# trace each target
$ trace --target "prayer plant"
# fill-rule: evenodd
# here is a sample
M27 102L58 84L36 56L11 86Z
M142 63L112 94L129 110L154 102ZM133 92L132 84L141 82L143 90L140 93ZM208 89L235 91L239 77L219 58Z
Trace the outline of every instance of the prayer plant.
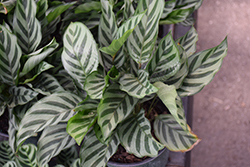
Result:
M201 0L174 0L168 1L160 0L88 1L73 3L65 3L54 1L17 0L14 4L13 10L9 12L5 6L3 11L8 11L8 20L9 26L4 22L0 27L0 92L1 112L8 111L10 115L9 128L9 142L1 142L0 153L5 156L0 157L0 164L5 166L48 166L48 162L56 155L61 165L68 166L80 166L87 167L105 166L120 144L129 152L139 157L155 157L161 149L165 147L173 151L187 151L200 141L187 125L181 98L187 96L194 95L210 82L220 67L223 59L227 53L227 43L226 39L216 47L196 53L197 32L193 27L182 37L174 41L171 32L161 39L158 38L159 24L171 24L176 23L191 24L190 14L201 5ZM159 98L168 109L168 113L156 110L155 105ZM23 143L32 136L38 136L37 146ZM50 43L46 44L55 31L62 44L58 44L53 38ZM81 146L78 159L75 143ZM152 129L157 139L151 134ZM63 38L61 42L60 37L63 32Z

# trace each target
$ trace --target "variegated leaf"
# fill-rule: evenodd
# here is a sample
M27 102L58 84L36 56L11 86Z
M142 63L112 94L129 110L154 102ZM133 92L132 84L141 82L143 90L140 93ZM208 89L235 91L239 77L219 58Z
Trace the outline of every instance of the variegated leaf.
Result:
M16 34L18 41L18 43L24 53L28 54L36 50L42 39L41 26L39 22L36 18L36 4L34 0L17 0L16 5L13 22L13 29L15 34Z
M42 28L48 24L48 21L46 17L46 12L48 8L48 0L39 0L37 3L37 10L36 17L40 22Z
M17 79L18 71L20 67L20 59L22 55L22 52L17 42L16 36L9 32L4 26L0 25L0 60L1 58L0 65L0 80L9 85L14 85L17 83Z
M76 89L74 83L72 79L69 75L65 70L60 70L57 75L56 73L54 76L58 81L61 86L66 90L68 90L72 92L74 92Z
M37 151L36 155L38 166L43 166L48 163L51 159L52 158L59 154L61 151L67 148L71 147L75 144L75 140L70 136L68 134L66 131L66 128L67 124L65 123L61 123L53 126L50 126L44 129L42 135L41 135L37 145Z
M130 55L138 64L141 64L147 62L150 58L156 39L158 32L158 23L163 11L164 5L164 0L153 1L151 0L140 0L135 13L136 14L141 13L145 11L147 9L146 13L139 24L138 25L129 37L128 40L127 44Z
M173 151L178 151L185 152L191 150L200 140L196 135L192 133L190 128L188 126L188 131L184 131L182 128L172 115L168 114L164 115L160 115L155 118L154 127L154 131L156 136L160 141L163 144L170 150Z
M129 74L125 74L121 77L119 81L120 85L120 89L128 93L129 95L140 99L144 97L157 92L159 90L149 82L148 78L148 74L147 72L143 70L139 70L138 75L138 77L133 76L135 75Z
M25 144L27 145L23 145L19 150L17 154L18 155L16 159L17 166L28 167L36 167L37 165L36 161L36 157L37 147L35 145L31 144Z
M24 76L25 75L29 72L36 66L41 63L44 59L52 53L59 45L56 41L54 37L53 40L46 46L40 49L35 52L28 55L29 58L28 59L25 63L21 73L20 72L20 77Z
M166 1L165 4L161 18L162 19L166 18L168 15L169 14L172 12L176 4L176 0L169 0L171 1Z
M84 101L80 102L76 108L74 108L74 111L77 112L83 111L87 110L85 111L93 110L97 110L97 108L100 102L100 100L88 98L87 97Z
M13 110L11 109L9 109L9 122L8 120L9 125L8 132L9 137L8 140L9 138L8 142L9 140L9 145L11 148L13 153L15 152L17 147L16 144L16 132L17 134L19 120L17 120L18 118L13 114Z
M76 146L72 146L72 147L62 150L58 156L55 158L57 158L57 162L64 165L69 167L78 157L78 151Z
M75 160L71 165L70 167L81 167L81 165L80 158L76 159Z
M135 10L133 6L133 0L124 0L124 13L123 11L125 19L128 19L129 18L134 14Z
M194 27L192 27L184 36L176 40L176 44L177 43L183 47L188 57L195 53L196 51L196 43L198 40L198 35Z
M88 1L84 3L79 5L75 8L75 12L76 14L81 13L87 13L93 10L100 11L101 11L101 6L102 8L101 2L93 1L88 2Z
M0 165L2 166L9 161L14 160L15 156L11 149L11 147L9 145L8 141L0 141Z
M101 99L102 97L104 87L105 89L106 83L105 79L103 75L103 73L102 75L99 71L95 71L91 73L86 79L85 83L84 88L87 92L90 97L90 98L95 99Z
M48 126L52 126L57 124L60 122L67 122L74 114L74 112L72 111L81 100L79 97L73 94L67 92L64 92L60 93L55 93L42 99L33 105L27 112L24 116L19 126L19 129L17 135L17 144L19 147L21 143L31 136L47 127Z
M4 165L3 167L18 167L15 161L9 161L5 164Z
M222 41L222 43L215 47L195 54L189 57L188 61L189 65L189 72L186 78L184 79L182 87L178 89L178 93L181 97L193 95L197 93L201 90L202 90L204 86L211 82L211 81L216 73L217 73L221 66L223 59L227 54L228 45L227 44L227 39L226 39Z
M74 138L78 145L80 145L83 139L89 130L93 125L96 121L97 117L97 115L96 111L88 111L84 110L86 111L81 111L79 112L70 119L69 119L67 127L67 131L69 135L70 135Z
M180 55L178 49L175 44L174 40L173 40L171 32L161 40L157 49L151 60L149 62L146 69L148 70L151 82L162 81L162 82L167 81L167 79L171 77L177 73L180 68Z
M158 151L162 149L163 145L156 141L151 134L151 126L149 120L144 116L146 112L142 109L138 115L131 117L124 121L119 125L118 134L121 143L128 153L134 154L136 156L140 158L146 156L155 157L158 155Z
M108 138L119 123L125 119L132 111L138 100L138 99L135 98L130 96L126 93L120 90L118 84L113 84L107 88L103 95L103 98L97 110L98 114L98 123L101 128L102 133L104 138L104 140Z
M168 84L169 85L174 85L176 89L178 89L182 86L184 78L187 76L188 72L188 58L186 54L186 53L182 47L183 46L177 45L178 51L179 49L180 57L180 65L181 63L179 71L173 76L167 79L164 83Z
M0 4L0 13L8 14L15 6L16 0L4 0L6 1L1 1Z
M8 106L9 104L9 107L14 107L18 105L22 105L27 103L35 98L38 94L37 92L33 91L30 89L28 89L22 86L16 87L14 86L9 89L9 92L11 96Z
M111 138L108 144L108 145L103 144L97 139L95 134L93 130L86 136L86 137L82 145L80 152L81 166L84 167L105 167L109 159L116 151L120 143L118 137L115 135Z
M98 62L98 52L97 48L96 43L90 31L86 26L81 23L77 22L73 23L71 23L67 29L64 35L63 41L64 43L64 49L62 55L62 60L64 67L71 77L78 81L83 86L86 76L88 76L92 71L96 71L97 70Z

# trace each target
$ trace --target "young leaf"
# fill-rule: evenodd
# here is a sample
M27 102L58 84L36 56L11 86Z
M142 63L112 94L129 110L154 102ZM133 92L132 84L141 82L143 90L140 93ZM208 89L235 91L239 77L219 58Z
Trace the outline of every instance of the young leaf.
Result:
M59 154L61 151L67 148L71 147L75 144L75 140L70 136L68 134L66 131L66 127L67 125L66 123L62 123L57 125L56 125L45 128L38 142L37 147L38 148L37 151L36 155L38 166L43 166L48 163L51 159L52 158Z
M158 31L158 23L163 11L164 5L164 1L162 0L155 1L147 0L140 0L135 13L136 14L141 13L145 11L147 9L146 13L139 24L138 25L129 37L127 43L129 52L131 57L139 64L140 64L144 63L148 61L150 57L157 37Z
M11 148L8 143L8 141L1 141L0 144L0 156L1 154L0 159L0 165L2 166L9 161L14 160L15 156L11 149Z
M146 68L148 70L151 82L162 81L162 82L167 81L167 79L176 74L178 71L180 67L180 55L178 50L172 37L171 31L170 33L161 40L157 49L151 60L149 62Z
M96 111L82 111L80 112L79 112L70 119L69 119L67 127L67 129L66 129L69 135L70 135L74 138L78 145L80 145L83 139L89 130L93 125L96 121L97 117L97 115Z
M121 77L119 81L120 85L120 89L126 92L131 96L138 98L143 98L148 95L155 93L159 90L149 82L148 77L148 73L143 70L139 70L138 78L131 74L125 74Z
M42 39L41 26L39 22L36 18L36 4L34 0L17 0L16 5L13 22L13 29L18 39L18 43L22 50L25 54L28 54L36 50Z
M182 128L172 115L167 114L165 115L160 115L155 118L154 125L154 131L156 136L164 146L166 146L169 150L174 151L178 151L185 152L191 150L194 146L198 144L200 140L196 135L192 133L190 128L188 126L188 131L184 131Z
M216 73L217 73L221 66L223 59L227 54L228 45L227 44L227 39L226 39L222 41L222 43L215 47L204 51L202 51L193 55L188 58L189 68L189 72L186 78L184 79L182 87L178 89L178 93L181 97L193 95L197 93L201 90L202 90L204 86L211 82L211 81Z
M38 132L42 130L48 126L56 125L60 122L66 122L74 115L73 111L72 111L81 100L79 97L73 94L67 92L64 92L60 93L55 93L42 99L33 105L27 112L24 116L19 126L19 129L17 135L17 143L18 147L22 143L28 138Z
M98 114L98 123L101 128L102 133L104 138L104 140L108 138L119 123L125 119L132 111L134 107L138 100L138 99L135 98L130 96L126 93L120 90L118 84L113 84L107 88L103 95L103 98L97 110Z
M20 67L20 59L22 55L22 52L17 42L16 36L10 33L4 26L0 25L0 60L1 58L0 65L0 80L5 83L9 85L14 85L17 83L17 79L18 71Z
M3 167L18 167L15 161L9 161L5 164L4 165Z
M116 135L113 135L107 145L103 144L97 139L95 134L93 130L92 130L86 137L82 145L80 152L81 166L85 167L105 167L107 163L110 158L116 151L120 142Z
M156 141L151 134L150 122L144 117L145 111L142 109L138 115L136 116L131 117L124 121L119 125L118 134L121 143L128 153L134 154L136 156L140 158L146 156L155 157L158 155L158 151L162 149L163 149L163 145Z
M66 70L72 78L73 78L83 85L86 77L93 71L97 71L98 61L98 52L97 48L96 43L90 31L86 26L81 23L77 22L70 24L65 33L63 39L64 45L64 49L62 55L62 59L63 65Z

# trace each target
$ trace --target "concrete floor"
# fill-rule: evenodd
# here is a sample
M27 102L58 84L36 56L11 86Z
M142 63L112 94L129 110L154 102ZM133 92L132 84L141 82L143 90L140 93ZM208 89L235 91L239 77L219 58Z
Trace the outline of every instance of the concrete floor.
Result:
M198 50L203 50L218 45L227 35L229 45L228 54L223 63L221 70L215 76L214 80L199 93L194 96L193 121L193 132L199 136L202 140L191 152L191 167L250 167L250 0L204 0L202 6L198 11L198 18L197 27L199 36L199 40L197 44Z

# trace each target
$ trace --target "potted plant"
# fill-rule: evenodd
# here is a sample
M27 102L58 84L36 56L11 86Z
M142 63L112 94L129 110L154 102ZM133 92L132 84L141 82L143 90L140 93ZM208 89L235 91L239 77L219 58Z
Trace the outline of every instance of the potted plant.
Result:
M20 47L20 52L14 66L6 61L1 62L1 68L6 65L11 69L16 66L16 75L11 75L2 69L1 74L1 93L2 107L7 106L10 114L9 143L1 142L0 151L8 150L5 158L0 159L0 163L5 166L30 162L27 166L46 166L51 159L58 155L62 157L69 155L70 161L64 162L64 166L105 166L120 144L129 152L138 157L156 157L159 151L166 147L170 150L177 151L188 151L199 142L198 138L191 130L186 122L181 97L192 95L198 92L211 81L214 75L218 71L227 52L227 45L226 38L219 46L197 53L196 48L197 34L194 27L184 36L174 42L171 32L161 39L157 39L158 35L158 25L166 23L170 24L184 21L193 12L200 5L201 1L184 2L176 1L154 1L144 0L132 2L128 0L117 2L104 0L98 1L87 1L74 8L71 4L56 2L50 2L51 9L47 11L48 6L47 1L17 0L14 11L13 28L7 28L7 23L1 26L2 30L0 35L11 36L13 46ZM43 30L44 36L39 38L32 35L26 39L34 38L41 41L31 43L34 48L25 50L22 40L18 42L26 33L21 34L23 29L19 24L25 21L23 13L32 16L33 21L32 30ZM36 97L29 100L21 98L13 101L23 100L25 104L17 103L11 107L9 99L11 86L22 86L35 93ZM62 49L53 49L44 57L44 53L50 44L42 48L42 43L48 41L47 33L51 34L50 27L59 28L59 36L63 32ZM54 64L56 68L48 68L39 72L34 68L43 62ZM23 144L27 138L39 135L37 145ZM168 108L167 112L159 111L155 105L159 99ZM76 155L75 143L81 146L79 159ZM67 9L71 9L66 12L61 21L56 19ZM11 78L15 84L6 82L4 78ZM6 55L4 50L6 57L12 61L11 54ZM19 31L9 32L19 26ZM7 45L1 44L1 48L8 48ZM30 70L23 70L31 66L35 66ZM38 27L43 24L45 28ZM53 26L56 22L58 27ZM30 61L29 66L25 65ZM100 15L100 20L96 20ZM38 22L37 18L41 18Z

